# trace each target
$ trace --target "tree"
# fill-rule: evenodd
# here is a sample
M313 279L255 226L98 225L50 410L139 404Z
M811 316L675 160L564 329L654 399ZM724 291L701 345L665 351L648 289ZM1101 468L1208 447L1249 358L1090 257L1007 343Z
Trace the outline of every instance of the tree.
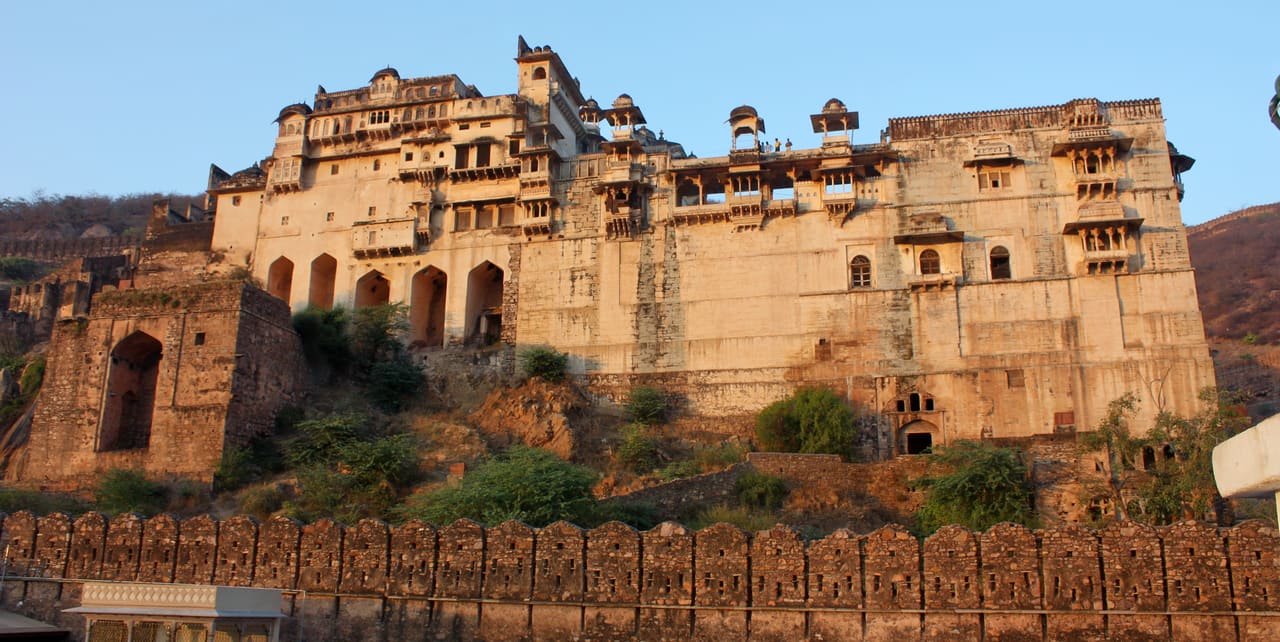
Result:
M668 397L664 391L650 386L637 386L630 390L625 407L626 415L631 422L647 425L656 425L665 423L668 411Z
M766 451L837 454L848 458L852 458L858 435L854 412L837 394L825 388L800 388L791 397L773 403L761 411L757 418L756 434L760 447Z
M518 356L519 365L526 378L538 377L550 383L557 383L563 380L567 372L568 356L546 346L534 346L521 351Z
M1190 417L1182 417L1165 411L1156 416L1154 426L1143 436L1132 436L1128 421L1137 408L1136 400L1131 393L1111 402L1106 416L1095 431L1081 436L1080 442L1085 451L1105 453L1108 490L1117 517L1122 520L1131 519L1152 524L1168 524L1189 517L1202 517L1214 509L1218 499L1212 468L1212 451L1215 446L1249 425L1249 418L1236 411L1237 396L1206 387L1200 394L1201 410Z
M460 518L468 518L490 526L513 519L539 528L560 519L589 524L592 520L595 503L591 490L596 478L591 471L561 460L549 451L521 446L516 446L480 465L465 475L459 484L430 491L411 497L404 512L408 517L422 519L439 524L446 524Z
M1035 518L1033 507L1034 495L1020 451L971 441L961 441L951 446L936 448L930 458L930 465L939 465L949 472L923 478L914 482L915 487L926 489L926 500L915 516L917 527L922 533L929 534L948 524L958 524L974 530L984 530L997 523L1008 521L1031 526Z
M106 472L94 490L94 499L98 509L110 514L129 512L139 513L145 516L153 515L163 510L167 502L167 492L162 484L148 480L141 471L115 468Z

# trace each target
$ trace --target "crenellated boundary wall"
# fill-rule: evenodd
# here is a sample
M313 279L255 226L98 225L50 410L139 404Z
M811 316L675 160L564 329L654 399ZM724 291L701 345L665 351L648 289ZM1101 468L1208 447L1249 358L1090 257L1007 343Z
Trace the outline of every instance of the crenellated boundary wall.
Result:
M242 515L228 519L82 515L16 513L3 518L4 607L83 632L83 621L60 611L78 604L81 580L187 583L269 587L287 591L286 640L858 640L905 642L911 640L1280 640L1280 534L1260 520L1221 529L1196 521L1158 529L1125 522L1097 532L1075 526L1034 531L1004 523L981 533L948 526L922 542L898 525L861 535L842 530L806 543L794 530L780 526L751 535L723 523L694 532L669 522L642 533L615 521L587 531L563 522L537 529L512 521L489 529L464 519L442 528L416 521L393 527L368 519L347 528L328 519L305 525L278 516L263 523Z

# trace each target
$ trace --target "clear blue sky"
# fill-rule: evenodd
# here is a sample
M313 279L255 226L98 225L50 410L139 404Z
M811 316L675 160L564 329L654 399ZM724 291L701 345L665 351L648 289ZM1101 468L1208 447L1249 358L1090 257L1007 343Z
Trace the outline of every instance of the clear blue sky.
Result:
M1198 161L1185 180L1184 220L1194 224L1247 205L1280 201L1280 135L1265 112L1279 68L1280 2L1135 2L1095 3L981 2L769 3L765 9L746 2L557 3L455 2L55 2L8 2L0 13L0 120L9 124L0 147L0 197L80 193L201 192L210 162L235 172L270 154L277 111L290 102L311 101L318 83L333 91L361 87L377 69L390 64L405 77L455 73L488 95L514 92L516 36L522 33L531 45L551 45L581 80L583 91L605 104L624 91L633 96L651 125L699 156L723 155L729 146L728 111L743 102L755 106L766 120L770 136L790 137L801 148L819 144L807 120L833 95L862 114L855 142L874 142L890 117L1055 104L1077 97L1109 99L1162 98L1170 140Z

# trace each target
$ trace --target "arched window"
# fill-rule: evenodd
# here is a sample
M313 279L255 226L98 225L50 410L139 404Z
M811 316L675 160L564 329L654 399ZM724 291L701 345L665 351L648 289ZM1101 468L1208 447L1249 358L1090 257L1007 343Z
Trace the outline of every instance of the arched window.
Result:
M850 263L850 288L866 288L871 287L872 283L871 278L871 265L870 261L866 256L858 255L853 258Z
M931 249L927 249L919 254L920 272L923 275L936 274L941 274L941 265L940 258L937 252Z
M547 70L543 67L539 67L534 69L532 76L533 80L541 80L546 79L547 75Z
M990 278L993 280L1004 280L1011 279L1010 252L1003 246L995 246L990 253Z

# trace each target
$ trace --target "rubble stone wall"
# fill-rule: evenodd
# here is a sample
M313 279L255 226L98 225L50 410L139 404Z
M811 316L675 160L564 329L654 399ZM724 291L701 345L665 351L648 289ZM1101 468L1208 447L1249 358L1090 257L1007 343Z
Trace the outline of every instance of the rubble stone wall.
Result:
M751 535L724 523L693 532L669 522L643 534L617 522L586 530L561 522L538 530L512 521L490 529L464 520L439 529L416 521L394 527L369 519L348 527L326 520L305 526L277 517L263 524L243 515L227 519L84 515L73 520L60 513L39 518L20 512L3 519L7 572L2 607L82 632L85 622L61 611L78 604L81 580L211 583L279 588L286 591L286 639L511 639L674 640L723 638L761 640L923 640L928 639L1049 640L1280 640L1280 533L1258 520L1223 529L1192 521L1160 529L1121 523L1097 532L1075 526L1034 531L1012 524L1000 524L982 534L948 526L922 542L898 525L861 535L842 530L808 543L783 525Z

